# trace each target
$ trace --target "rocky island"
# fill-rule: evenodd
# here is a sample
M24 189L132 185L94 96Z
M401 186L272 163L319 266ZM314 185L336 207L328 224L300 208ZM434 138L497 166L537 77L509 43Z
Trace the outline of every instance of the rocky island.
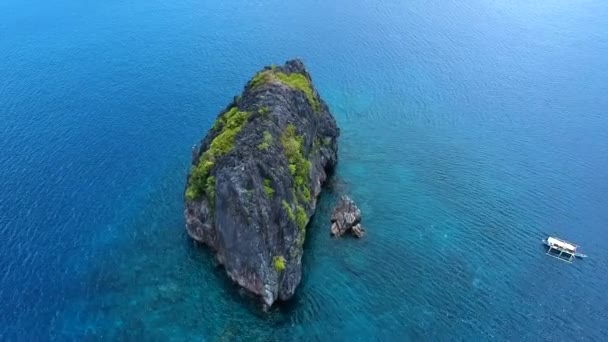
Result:
M297 59L286 62L284 66L266 67L255 75L247 84L242 94L236 97L218 116L213 126L200 144L200 151L193 151L193 165L189 173L185 193L185 215L187 232L195 240L205 244L215 251L217 259L224 267L229 277L244 288L261 297L267 307L277 300L286 300L292 297L301 279L301 263L307 224L315 209L322 185L337 162L337 139L340 131L326 104L319 96L303 63Z

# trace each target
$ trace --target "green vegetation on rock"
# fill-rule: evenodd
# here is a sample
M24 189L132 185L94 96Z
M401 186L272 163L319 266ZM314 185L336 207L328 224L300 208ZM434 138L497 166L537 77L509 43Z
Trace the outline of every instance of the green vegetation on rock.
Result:
M272 71L266 70L264 70L259 72L251 79L249 83L252 89L255 89L262 85L271 81L272 79Z
M310 190L308 187L302 187L302 191L299 193L300 199L301 199L305 202L308 203L312 200Z
M297 134L295 126L290 123L281 137L281 141L288 164L290 172L294 178L295 189L297 194L308 203L311 199L310 190L308 184L308 178L311 166L311 162L304 157L303 150L303 137Z
M273 188L271 186L271 180L269 179L264 179L264 190L268 198L271 199L273 198L274 192Z
M272 143L272 136L270 132L266 131L264 131L263 134L262 142L258 145L258 149L262 151L264 151L268 149Z
M237 107L233 107L222 115L215 123L213 129L220 129L220 131L212 141L208 150L202 154L198 163L192 168L186 192L187 199L192 200L199 198L202 194L206 194L210 204L213 204L215 196L215 178L210 176L210 172L217 158L231 151L234 146L235 138L238 133L243 127L249 116L248 112L239 111Z
M263 108L258 109L258 112L262 118L267 119L270 112L270 110L268 106L261 107Z
M296 222L300 230L304 230L308 221L308 217L305 210L302 206L298 205L296 208Z
M259 72L251 79L249 83L252 89L256 89L264 84L277 80L291 88L303 92L315 112L320 109L320 104L316 97L315 97L312 85L309 79L302 73L293 72L289 74L279 71L277 67L273 67L269 70L267 69Z
M300 73L295 73L287 74L280 72L275 72L274 75L278 79L283 83L293 89L299 90L303 92L308 100L314 111L318 111L320 106L317 100L314 95L312 86L308 78L304 75Z
M283 200L283 207L292 221L294 221L302 232L301 234L305 234L305 229L308 221L308 217L305 208L302 204L308 204L311 200L311 193L308 179L311 166L311 162L304 157L303 148L303 137L297 134L295 126L290 123L281 137L281 141L290 172L293 177L294 187L292 191L292 195L296 201L296 209L294 213L287 202Z
M221 133L214 138L209 149L216 157L224 154L230 151L234 146L235 135L240 131L247 120L249 116L248 112L239 111L237 107L232 107L228 112L221 116L218 120L222 121L223 124Z
M290 205L286 202L288 201L283 200L282 203L282 205L287 214L290 219L290 220L295 221L295 216L292 210Z
M285 258L282 256L274 256L273 259L273 264L276 271L280 272L284 271L285 267Z

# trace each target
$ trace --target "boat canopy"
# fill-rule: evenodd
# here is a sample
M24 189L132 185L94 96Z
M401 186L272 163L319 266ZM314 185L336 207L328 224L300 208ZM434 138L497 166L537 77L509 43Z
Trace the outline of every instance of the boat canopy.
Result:
M559 248L568 252L575 253L577 248L577 245L552 237L548 237L547 242L550 247L555 247Z

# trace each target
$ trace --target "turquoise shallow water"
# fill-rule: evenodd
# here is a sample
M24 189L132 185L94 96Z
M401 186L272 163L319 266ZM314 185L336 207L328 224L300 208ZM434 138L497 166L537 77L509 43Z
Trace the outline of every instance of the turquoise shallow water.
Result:
M4 0L0 4L0 334L2 340L565 340L604 341L608 333L607 265L608 147L608 44L605 21L608 5L601 1L389 1L147 1L137 0L100 2L64 0L56 2ZM294 300L265 313L228 281L207 250L195 247L185 235L181 197L192 146L209 128L216 115L259 67L296 56L303 58L342 129L336 187L324 193L307 235L303 281ZM338 194L348 191L362 208L368 236L362 240L329 238L328 214ZM580 242L590 259L568 265L545 256L539 240L548 232Z

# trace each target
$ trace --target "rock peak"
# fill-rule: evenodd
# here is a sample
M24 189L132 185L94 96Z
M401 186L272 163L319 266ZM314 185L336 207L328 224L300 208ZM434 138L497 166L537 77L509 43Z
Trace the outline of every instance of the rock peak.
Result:
M284 67L287 71L291 72L300 73L304 73L308 74L308 73L304 64L302 60L298 58L296 58L286 62Z

